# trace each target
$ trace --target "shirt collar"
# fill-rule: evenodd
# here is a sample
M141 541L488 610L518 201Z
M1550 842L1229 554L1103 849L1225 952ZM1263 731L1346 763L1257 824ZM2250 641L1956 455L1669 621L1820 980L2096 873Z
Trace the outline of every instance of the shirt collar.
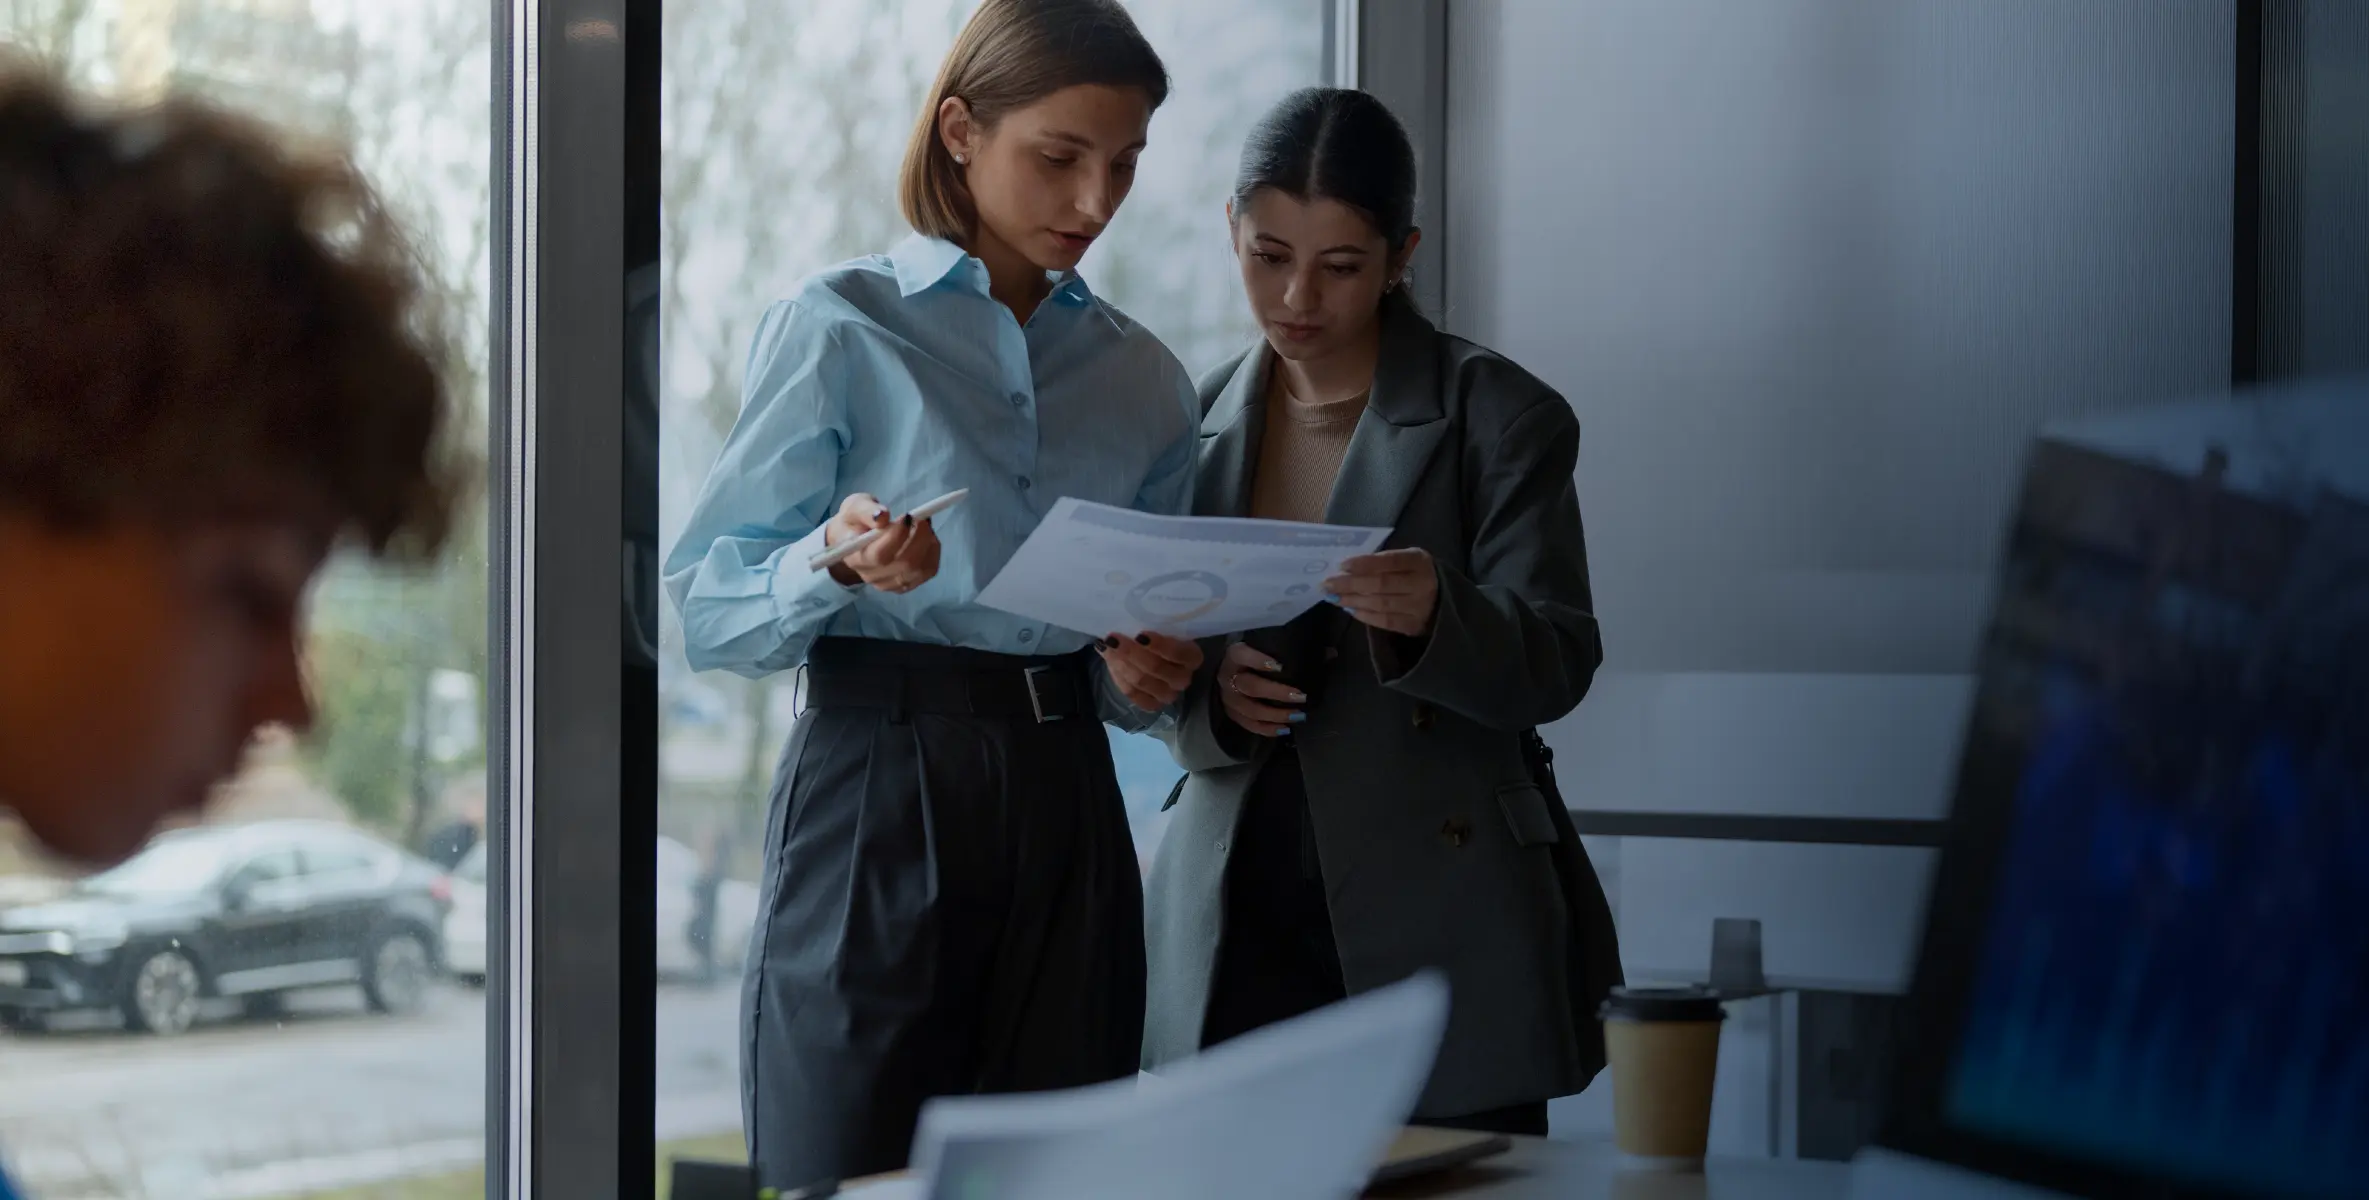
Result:
M910 297L943 281L959 267L973 261L959 246L944 240L916 234L905 239L890 254L902 295ZM983 277L978 288L984 292Z
M1080 275L1073 271L1050 274L1052 288L1048 295L1049 299L1076 306L1092 305L1099 308L1099 302Z
M917 234L908 237L889 254L902 295L908 298L960 274L967 288L983 296L990 294L984 265L957 245L945 240ZM1117 321L1076 272L1067 271L1050 275L1053 286L1046 299L1071 307L1091 307L1116 325Z

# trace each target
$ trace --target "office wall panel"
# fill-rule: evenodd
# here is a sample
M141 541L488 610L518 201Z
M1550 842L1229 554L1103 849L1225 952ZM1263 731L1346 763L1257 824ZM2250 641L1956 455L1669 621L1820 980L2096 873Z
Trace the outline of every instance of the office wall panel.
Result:
M2041 420L2223 389L2231 366L2236 0L1460 0L1449 7L1443 323L1507 354L1564 392L1584 426L1578 480L1607 655L1606 673L1579 712L1548 732L1568 799L1579 809L1905 818L1941 816L2003 524L2029 434ZM1919 849L1631 839L1590 842L1604 863L1633 973L1701 969L1715 916L1761 917L1771 974L1883 992L1905 983L1933 852ZM1767 1088L1777 1064L1738 1060L1722 1073L1723 1149L1758 1141L1742 1100ZM1558 1132L1585 1132L1602 1116L1603 1088L1557 1105Z

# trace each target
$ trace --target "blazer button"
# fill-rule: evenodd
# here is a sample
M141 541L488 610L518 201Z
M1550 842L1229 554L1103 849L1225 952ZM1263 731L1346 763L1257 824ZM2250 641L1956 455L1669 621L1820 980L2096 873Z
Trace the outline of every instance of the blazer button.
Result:
M1440 839L1451 848L1461 848L1470 836L1471 830L1470 823L1463 817L1457 816L1446 819L1439 830Z
M1434 722L1434 710L1427 704L1418 703L1414 708L1411 718L1411 725L1417 730L1427 730L1431 728Z

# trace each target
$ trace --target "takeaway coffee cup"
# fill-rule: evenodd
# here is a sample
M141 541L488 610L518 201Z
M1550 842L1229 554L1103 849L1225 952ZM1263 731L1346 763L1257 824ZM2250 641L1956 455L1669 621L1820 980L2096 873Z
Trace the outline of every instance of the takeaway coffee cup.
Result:
M1677 1170L1698 1169L1705 1155L1723 1009L1716 993L1700 987L1614 988L1601 1007L1608 1058L1612 1070L1615 1140L1631 1166Z

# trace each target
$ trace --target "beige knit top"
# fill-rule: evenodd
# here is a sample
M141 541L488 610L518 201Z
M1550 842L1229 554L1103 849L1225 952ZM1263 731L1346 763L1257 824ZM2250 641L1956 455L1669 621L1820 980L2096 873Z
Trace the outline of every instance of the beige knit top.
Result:
M1370 391L1337 401L1310 403L1290 394L1283 371L1269 366L1265 420L1251 498L1250 515L1260 518L1313 522L1322 522L1335 481L1357 423L1366 408Z

